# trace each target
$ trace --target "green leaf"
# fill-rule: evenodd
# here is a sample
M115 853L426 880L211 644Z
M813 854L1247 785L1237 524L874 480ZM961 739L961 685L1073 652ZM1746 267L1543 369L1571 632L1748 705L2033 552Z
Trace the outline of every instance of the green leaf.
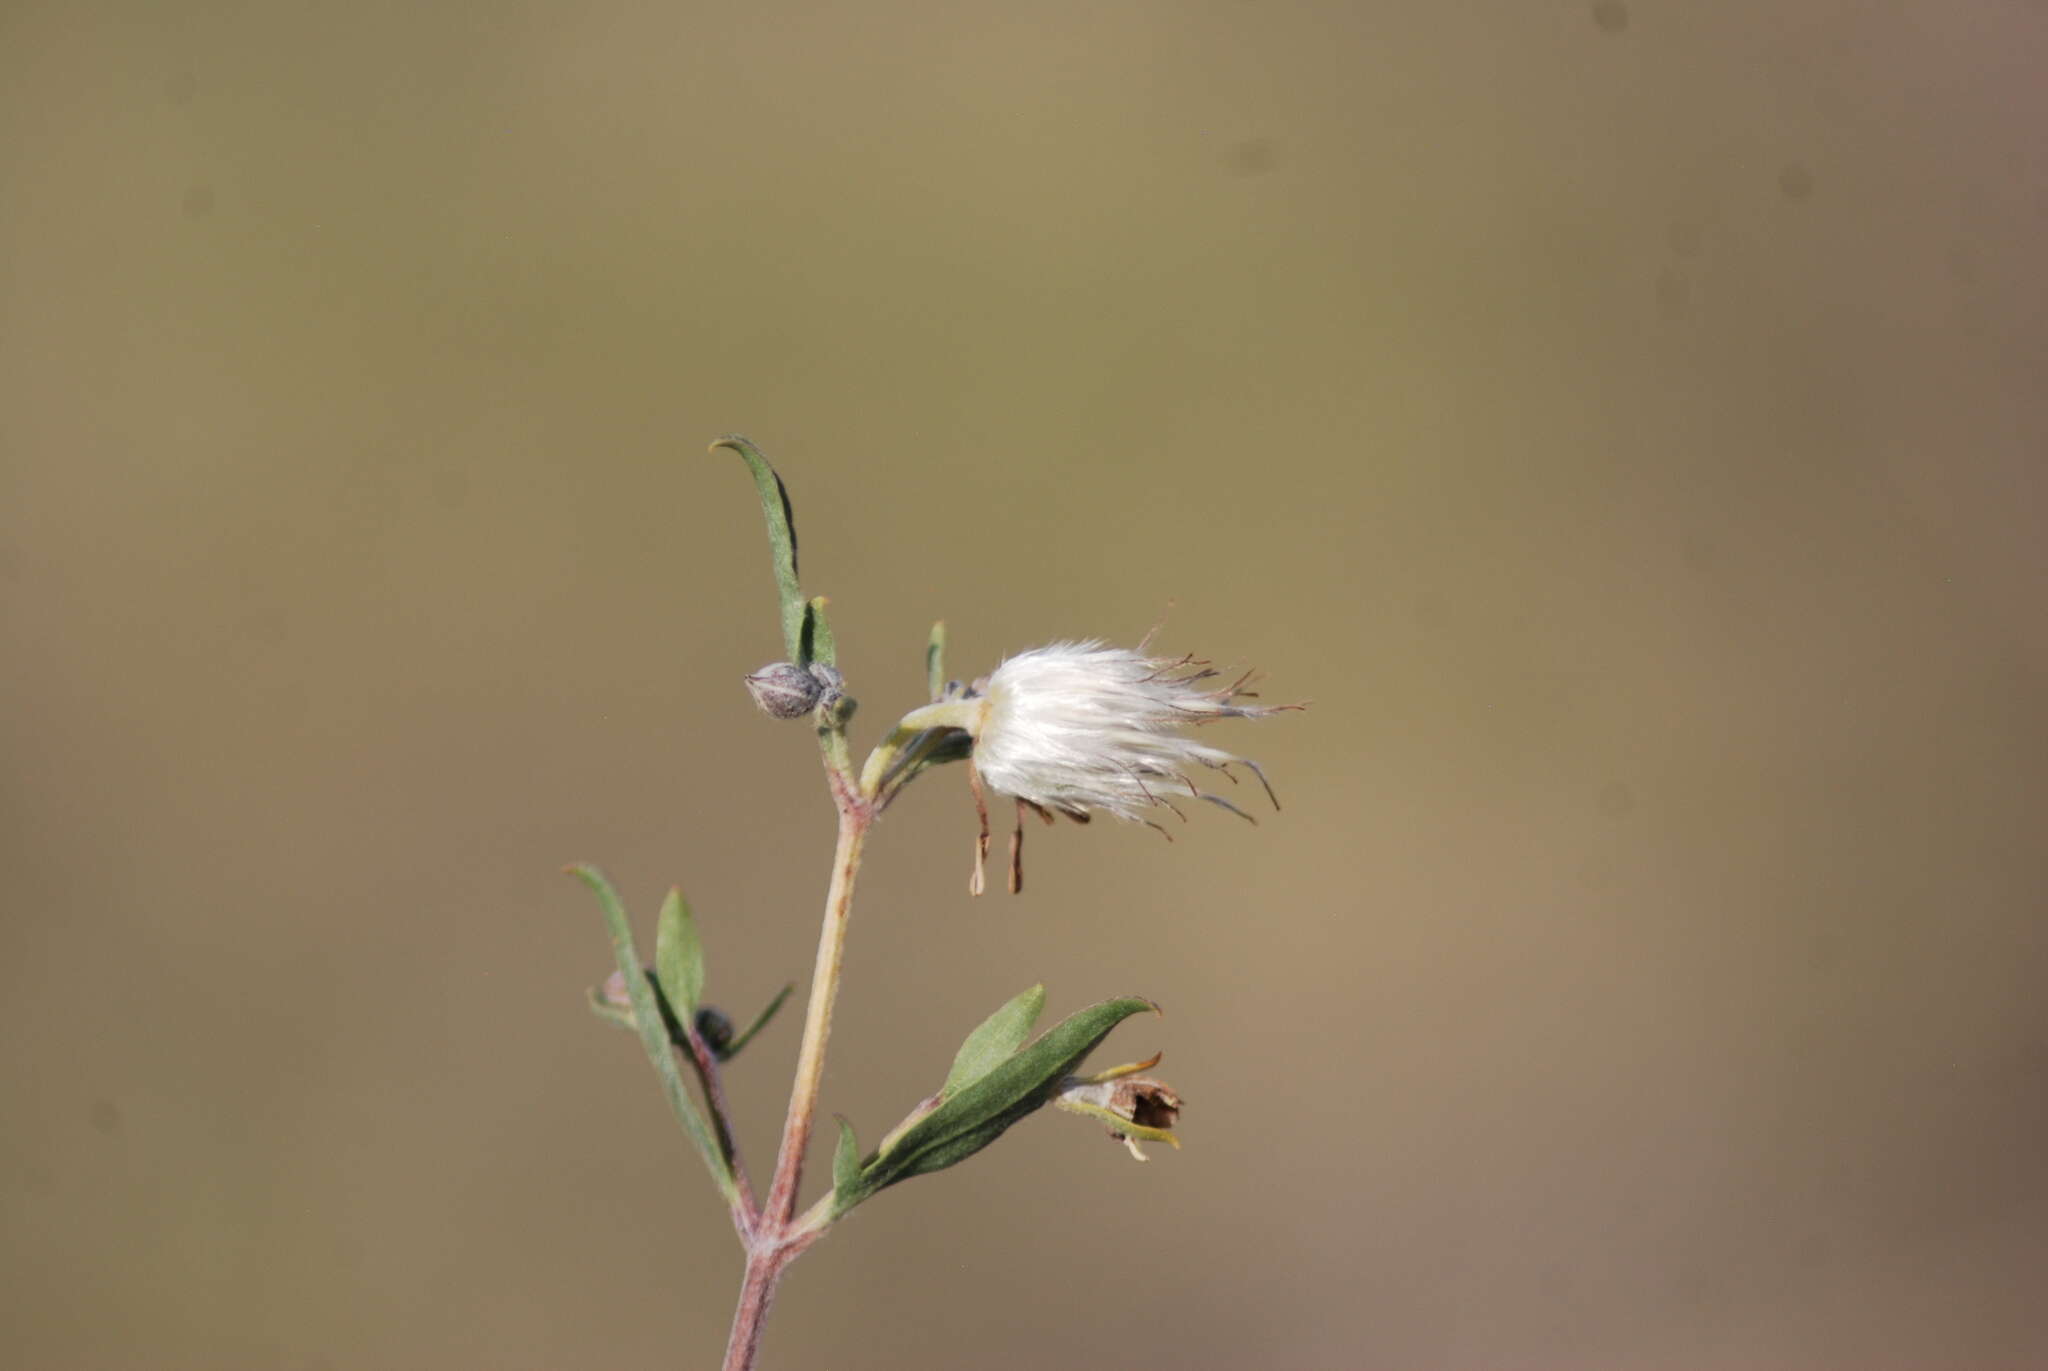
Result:
M791 504L785 485L760 451L745 437L735 434L721 437L712 444L711 449L728 448L738 453L747 463L757 489L765 519L780 604L780 617L787 658L805 666L811 660L804 652L807 607L798 582L798 551Z
M679 1022L687 1023L692 1020L702 999L705 972L702 949L691 911L678 888L672 887L665 898L658 917L656 941L656 976Z
M889 1185L957 1164L994 1141L1015 1122L1045 1105L1061 1081L1126 1017L1158 1007L1145 999L1129 997L1101 1002L1070 1016L940 1104L938 1108L911 1126L886 1153L870 1159L850 1185L835 1185L833 1211L835 1218Z
M682 1083L670 1037L655 995L636 950L627 913L612 886L595 867L580 864L566 868L597 895L611 938L615 959L628 990L633 1019L645 1051L660 1080L671 1107L703 1157L728 1205L738 1204L737 1184L705 1121Z
M945 668L945 655L947 643L947 630L944 621L936 621L933 626L926 649L925 660L929 699L935 702L940 699L946 683Z
M839 1132L833 1167L835 1194L852 1188L858 1181L860 1155L854 1128L844 1116L836 1116Z
M728 1060L735 1056L767 1025L795 989L794 982L784 985L749 1025L738 1033L721 1053L721 1059Z
M825 615L828 597L821 596L810 599L806 604L799 648L799 661L821 663L827 666L836 666L836 641Z
M972 1032L962 1044L941 1090L941 1098L949 1098L962 1088L980 1079L1024 1044L1043 1009L1046 996L1041 983L1026 990L1007 1002Z

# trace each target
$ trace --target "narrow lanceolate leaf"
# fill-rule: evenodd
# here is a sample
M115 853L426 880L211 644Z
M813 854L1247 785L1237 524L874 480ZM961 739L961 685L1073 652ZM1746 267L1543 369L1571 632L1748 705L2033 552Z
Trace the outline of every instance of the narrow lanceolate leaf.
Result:
M836 666L836 642L825 614L828 597L821 596L810 599L806 604L798 660L806 662L816 662L826 666Z
M701 1003L705 974L702 950L691 911L678 888L671 887L658 916L656 943L656 976L679 1023L690 1023Z
M990 1144L1014 1123L1046 1104L1055 1089L1119 1022L1134 1014L1158 1008L1145 999L1130 997L1101 1002L1069 1017L971 1083L964 1086L904 1132L886 1152L868 1160L850 1184L835 1186L833 1209L835 1218L889 1185L956 1164Z
M1011 1056L1024 1044L1043 1009L1045 998L1044 986L1040 984L1026 990L1007 1002L972 1032L963 1043L941 1090L941 1098L950 1098L962 1088L980 1079L996 1066Z
M936 621L933 626L926 649L925 660L929 699L935 702L941 698L946 683L945 668L945 657L947 642L947 631L944 621Z
M836 1116L839 1134L835 1152L833 1171L835 1194L857 1184L859 1171L859 1150L854 1128L849 1121L842 1116Z
M787 658L806 666L810 659L803 654L806 604L799 586L797 543L791 505L785 485L760 451L747 438L736 434L723 436L711 445L713 450L723 447L735 451L746 461L756 486L766 523L780 605L781 623Z
M760 1012L751 1023L741 1030L723 1050L722 1057L728 1059L737 1055L767 1024L775 1015L794 990L794 982L784 985Z
M594 867L578 864L567 869L597 895L611 938L616 960L629 997L633 1019L645 1051L662 1084L672 1109L703 1157L728 1205L738 1203L737 1185L703 1117L685 1089L654 989L643 971L625 908L606 878Z

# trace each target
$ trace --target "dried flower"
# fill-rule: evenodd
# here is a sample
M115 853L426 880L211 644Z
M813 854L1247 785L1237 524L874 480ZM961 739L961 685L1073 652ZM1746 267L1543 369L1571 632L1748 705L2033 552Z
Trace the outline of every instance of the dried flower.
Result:
M1192 763L1222 771L1239 762L1264 778L1254 763L1180 735L1178 729L1226 718L1252 718L1275 712L1274 708L1239 703L1248 677L1222 689L1204 688L1220 674L1192 658L1162 660L1097 642L1057 643L1006 659L979 689L979 710L967 729L975 738L973 763L988 787L1038 808L1082 819L1097 808L1128 820L1143 820L1146 808L1171 805L1172 792L1181 789L1243 814L1222 797L1204 795L1184 773Z
M898 730L946 728L962 730L972 738L971 769L979 805L981 784L1017 801L1020 823L1011 844L1010 889L1020 888L1022 813L1028 807L1049 823L1056 812L1085 823L1098 810L1161 828L1146 812L1158 806L1186 818L1174 801L1181 794L1207 800L1251 821L1251 816L1223 796L1202 791L1186 773L1195 764L1222 772L1235 783L1229 768L1240 764L1257 776L1277 810L1278 802L1256 763L1184 736L1180 729L1228 718L1254 718L1297 707L1247 704L1249 674L1222 688L1210 686L1221 674L1193 656L1169 660L1089 641L1056 643L1012 656L970 690L906 715ZM971 888L978 893L988 834L984 805Z
M1157 1055L1144 1062L1124 1065L1087 1077L1070 1078L1061 1084L1052 1101L1058 1108L1096 1118L1106 1124L1111 1139L1122 1140L1136 1160L1148 1160L1137 1140L1160 1141L1178 1149L1180 1144L1172 1132L1182 1105L1181 1096L1163 1082L1143 1074L1162 1059Z

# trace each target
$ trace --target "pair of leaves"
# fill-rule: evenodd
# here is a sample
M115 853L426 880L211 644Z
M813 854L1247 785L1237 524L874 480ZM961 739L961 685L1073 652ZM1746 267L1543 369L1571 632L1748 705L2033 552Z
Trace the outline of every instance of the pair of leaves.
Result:
M890 1184L955 1165L990 1144L1014 1123L1046 1104L1058 1087L1120 1022L1132 1015L1158 1007L1139 997L1106 1000L1067 1017L1028 1046L1023 1045L1044 1006L1044 987L1036 985L1008 1002L973 1032L962 1045L935 1102L863 1162L851 1125L842 1120L834 1167L833 1213L835 1218Z
M629 999L632 1022L675 1114L703 1157L728 1204L738 1203L737 1181L720 1145L684 1085L655 988L643 972L624 905L606 878L594 866L578 865L568 869L596 894L610 933L615 959ZM657 931L657 980L678 1015L694 1015L703 982L703 961L693 922L678 891L672 890L664 903Z
M676 1116L703 1155L728 1203L737 1203L738 1191L728 1140L718 1141L683 1083L675 1049L683 1049L708 1094L712 1084L690 1038L693 1032L715 1062L735 1056L770 1020L794 988L786 985L744 1030L733 1036L723 1014L702 1004L706 962L693 915L679 889L671 888L662 905L657 921L655 961L651 974L640 960L624 905L606 878L595 867L580 865L568 868L597 895L607 923L628 1003L623 1009L593 992L590 1007L603 1018L637 1031ZM704 1025L714 1019L724 1030L716 1037Z
M706 969L691 907L676 888L671 890L662 908L657 926L656 963L651 973L660 994L659 1010L665 1010L671 1043L680 1048L691 1047L683 1024L692 1023L716 1061L726 1061L737 1055L773 1018L796 987L786 983L744 1028L735 1033L730 1022L720 1010L701 1001ZM590 992L590 1008L600 1017L627 1029L638 1028L633 1009L610 1002L595 988Z

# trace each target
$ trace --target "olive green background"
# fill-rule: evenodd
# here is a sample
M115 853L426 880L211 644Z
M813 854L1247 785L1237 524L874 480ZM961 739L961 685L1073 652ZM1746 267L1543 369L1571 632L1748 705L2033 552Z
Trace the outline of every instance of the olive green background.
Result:
M753 713L738 678L778 653L758 510L721 432L749 432L793 486L811 591L830 595L865 740L918 699L929 621L952 624L958 675L1050 637L1107 635L1254 666L1311 711L1204 735L1265 761L1287 807L1253 829L1205 808L1169 843L1111 822L1034 834L1024 896L965 897L972 815L958 769L920 781L875 837L824 1100L872 1139L939 1079L961 1034L1021 986L1046 981L1053 1014L1132 991L1169 1010L1119 1029L1100 1062L1165 1051L1188 1145L1140 1168L1082 1119L1036 1117L966 1167L882 1195L795 1267L768 1333L766 1368L2017 1367L2048 1363L2048 949L2043 948L2048 439L2048 10L2022 3L928 4L178 4L9 4L0 26L0 590L5 600L0 1313L9 1364L47 1369L713 1366L739 1274L733 1237L634 1044L582 1007L609 956L594 903L558 867L603 865L647 924L667 882L686 885L710 944L713 999L742 1014L808 968L832 825L807 731ZM792 1014L734 1068L747 1144L764 1168L795 1052Z

